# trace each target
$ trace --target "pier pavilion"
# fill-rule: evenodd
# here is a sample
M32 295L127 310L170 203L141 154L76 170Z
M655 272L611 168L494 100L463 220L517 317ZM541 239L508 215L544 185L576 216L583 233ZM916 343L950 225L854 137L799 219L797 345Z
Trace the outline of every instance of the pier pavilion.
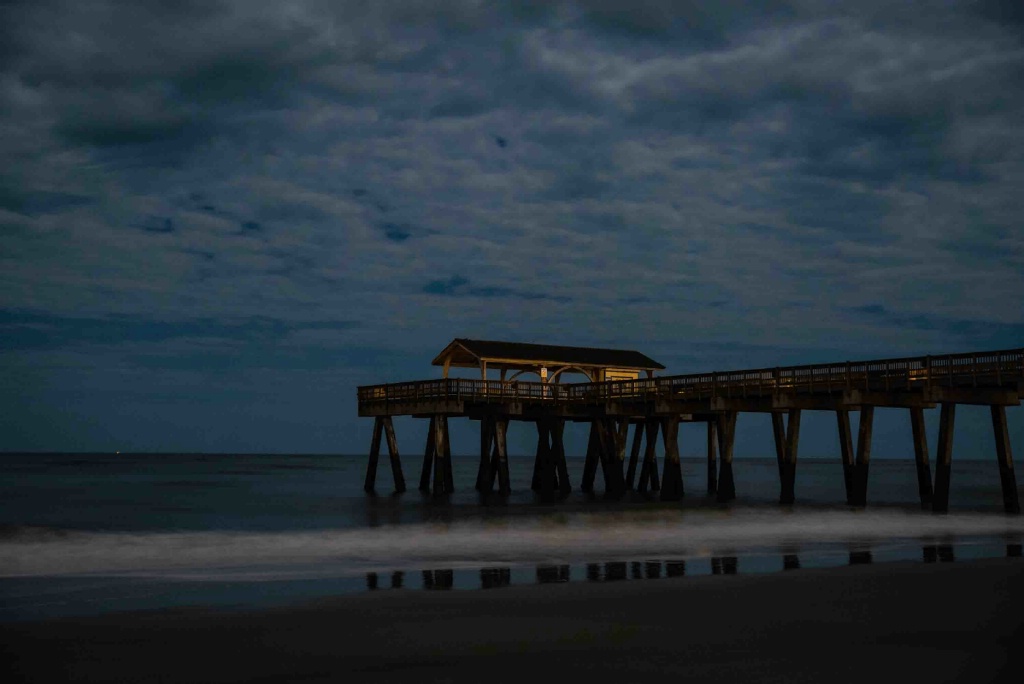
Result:
M628 489L659 491L661 500L678 500L685 494L677 442L680 422L702 422L707 424L707 491L723 502L736 498L733 476L733 446L737 417L742 413L770 413L780 479L780 503L793 504L801 417L803 411L830 411L836 416L847 503L866 506L874 410L878 407L905 408L909 413L921 506L942 513L948 509L955 409L960 403L990 407L1004 508L1013 514L1020 511L1005 408L1019 405L1024 391L1024 349L1018 349L653 377L663 366L642 354L630 351L455 339L433 361L445 370L441 379L358 387L359 415L376 418L364 489L373 492L382 437L386 436L396 492L406 491L392 418L407 415L429 420L419 487L440 497L454 490L447 420L461 417L480 421L480 458L475 486L482 494L510 492L506 437L510 420L533 422L539 434L531 487L548 501L572 491L562 437L566 421L590 423L590 432L580 489L591 493L600 467L607 497L621 497ZM940 424L933 479L923 411L940 407ZM480 368L480 380L447 377L451 367ZM587 382L558 383L562 373L586 375ZM659 435L665 447L660 478L655 449ZM860 412L856 442L851 432L850 411ZM536 372L540 382L521 382L516 378L525 372ZM625 454L631 428L633 433L628 460ZM488 369L498 369L499 379L488 377Z

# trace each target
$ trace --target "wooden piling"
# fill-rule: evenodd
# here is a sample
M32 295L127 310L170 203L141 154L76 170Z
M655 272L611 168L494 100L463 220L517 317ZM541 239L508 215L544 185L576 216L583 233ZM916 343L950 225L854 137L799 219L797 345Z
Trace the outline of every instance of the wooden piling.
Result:
M538 433L538 437L531 480L531 490L535 492L539 492L541 488L541 471L543 467L542 460L547 458L547 454L549 443L549 436L546 421L543 419L538 419L535 423Z
M933 493L924 416L922 407L910 407L910 412L919 494L919 498L922 508L930 508L932 504Z
M552 432L549 420L541 419L536 422L538 433L538 444L535 462L535 491L539 492L542 501L549 502L554 501L555 483L556 478L555 463L550 442Z
M790 409L786 429L785 449L781 459L780 476L781 482L780 503L786 505L794 503L795 497L795 476L801 415L801 409Z
M507 496L510 492L510 478L507 454L507 430L509 422L507 418L499 418L495 424L495 439L496 443L495 447L498 458L498 465L497 470L499 482L499 493Z
M374 425L364 486L364 491L371 494L375 489L375 484L383 425L383 418L378 416L375 420Z
M718 489L717 474L717 454L718 450L717 441L717 425L715 420L709 420L707 423L707 491L708 495L715 495Z
M591 421L584 467L581 484L581 492L590 493L593 491L593 484L599 459L599 440L597 433L596 419Z
M556 420L553 422L552 439L552 447L557 477L557 486L562 497L567 496L571 491L571 486L566 459L563 439L565 422L564 420Z
M849 411L845 410L836 410L840 450L846 498L848 504L853 505L855 501L853 482L854 456Z
M389 416L383 417L383 426L389 453L389 457L394 483L394 491L397 493L402 493L406 491L406 486L401 464L392 418Z
M631 449L625 481L627 489L632 490L635 488L635 480L638 458L642 445L644 429L644 424L641 422L634 422L634 436Z
M644 457L641 467L637 491L643 493L647 491L649 486L652 491L661 489L658 479L656 456L656 447L659 425L657 419L651 418L645 421L646 440Z
M853 505L860 506L865 506L867 501L867 488L873 426L874 406L870 405L863 405L860 410L858 436L856 448L856 457L852 471Z
M433 495L436 497L444 496L447 492L447 467L445 461L445 446L444 423L442 415L436 415L432 422L434 429L433 435L434 441Z
M1015 514L1020 513L1020 507L1012 457L1011 447L1004 406L999 405L990 406L993 425L1004 508L1005 512Z
M444 472L446 492L450 493L455 492L453 476L453 466L451 454L450 440L450 436L447 416L442 416L441 421L443 432L444 466Z
M480 422L480 459L476 481L475 489L479 492L491 491L489 486L491 470L490 464L491 460L491 448L493 440L493 416L485 415Z
M419 491L430 492L430 480L435 451L435 417L432 416L429 422L424 453L424 458L421 473Z
M718 423L717 427L719 435L720 461L717 498L718 502L727 502L736 498L732 467L733 459L733 452L737 411L728 411L717 415Z
M952 451L956 403L941 403L938 445L937 448L932 510L939 513L944 513L948 511Z
M596 433L598 440L598 448L605 485L605 496L609 498L618 498L623 495L625 488L622 460L619 459L618 434L612 419L595 419Z
M786 447L786 432L784 418L782 412L772 412L771 415L773 431L773 435L779 475L781 480L783 476Z
M684 496L684 486L682 477L678 438L680 420L678 416L671 416L662 419L662 431L665 453L664 459L661 495L661 501L678 501Z

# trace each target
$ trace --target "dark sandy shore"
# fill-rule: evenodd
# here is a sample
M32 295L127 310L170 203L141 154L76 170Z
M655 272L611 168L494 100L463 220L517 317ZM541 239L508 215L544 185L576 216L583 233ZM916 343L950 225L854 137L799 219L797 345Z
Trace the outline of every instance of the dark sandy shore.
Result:
M0 674L4 681L155 681L186 682L273 681L515 682L522 684L544 681L614 682L657 681L667 677L679 682L967 682L1020 681L1024 673L1024 561L1015 558L943 564L879 564L756 575L682 577L643 582L515 586L483 591L393 591L341 597L308 605L251 612L222 612L199 609L117 614L91 618L0 625Z

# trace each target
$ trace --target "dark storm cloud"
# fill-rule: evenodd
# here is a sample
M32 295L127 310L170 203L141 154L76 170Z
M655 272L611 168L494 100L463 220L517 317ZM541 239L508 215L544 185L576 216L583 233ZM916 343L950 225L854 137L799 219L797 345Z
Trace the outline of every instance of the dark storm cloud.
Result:
M454 297L498 298L507 298L529 300L550 300L562 302L568 301L567 297L554 297L544 293L519 291L511 288L496 286L473 286L468 279L458 275L454 275L446 280L433 280L423 286L422 291L427 294Z
M15 310L0 310L0 326L7 350L53 348L75 345L161 342L185 338L200 338L253 341L258 340L279 340L301 328L287 325L277 320L257 318L234 322L203 319L171 323L157 320L119 316L102 319L57 317ZM301 330L348 330L356 325L349 322L304 323Z
M231 368L232 344L252 340L238 363L259 365L259 350L330 369L332 356L383 359L384 365L357 381L405 379L413 359L459 335L594 345L618 344L693 363L744 363L747 351L769 364L771 349L798 363L798 356L888 354L1005 342L1018 333L1023 306L1024 60L1020 2L976 2L673 2L668 0L487 3L471 0L432 2L137 2L39 0L0 4L0 231L0 309L16 313L23 353L56 354L78 342L124 344L123 364L151 364L153 347L204 338L204 346L182 350L177 368ZM6 364L29 363L12 351Z

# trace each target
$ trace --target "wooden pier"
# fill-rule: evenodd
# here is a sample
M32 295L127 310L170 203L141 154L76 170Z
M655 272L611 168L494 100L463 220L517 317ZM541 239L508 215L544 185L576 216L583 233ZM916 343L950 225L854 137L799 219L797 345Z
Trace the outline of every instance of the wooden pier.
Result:
M590 433L579 489L591 493L599 468L607 497L621 497L627 490L658 491L662 500L678 500L685 494L677 438L680 422L707 423L707 492L723 502L736 498L733 474L733 447L737 419L741 413L770 413L780 479L780 504L794 504L801 416L804 411L830 411L836 416L847 504L866 506L874 408L893 407L908 409L921 506L940 513L948 510L954 424L957 404L990 406L1004 507L1008 513L1020 513L1005 407L1019 405L1024 391L1024 349L1019 349L653 377L660 365L635 352L514 344L518 356L489 362L500 369L501 379L489 379L483 351L510 344L456 340L445 350L467 367L475 354L480 357L481 379L441 379L358 387L359 415L376 418L364 489L374 491L382 434L386 436L396 493L406 489L392 423L393 416L413 416L429 420L419 487L441 497L453 491L448 419L461 417L480 421L480 458L475 486L481 493L509 494L509 468L506 439L509 421L534 422L538 436L531 487L545 500L556 500L572 490L562 439L566 421L590 423ZM940 408L940 423L933 481L923 411ZM620 378L567 384L548 381L545 368L558 364L561 371L579 372L590 378ZM538 372L541 382L524 382L506 377L506 370ZM659 437L665 447L659 474L655 448ZM860 412L856 440L851 430L850 411ZM443 352L434 363L448 369Z

